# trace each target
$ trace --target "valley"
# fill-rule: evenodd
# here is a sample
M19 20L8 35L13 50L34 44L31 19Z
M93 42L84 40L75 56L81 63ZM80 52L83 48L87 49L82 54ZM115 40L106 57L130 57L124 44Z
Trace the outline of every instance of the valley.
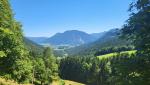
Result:
M94 41L100 37L101 36L103 35L101 33L89 34L85 32L76 30L67 30L69 31L65 31L64 33L57 33L49 38L37 37L26 37L29 39L33 41L42 45L43 44L48 44L54 46L63 45L66 46L64 45L76 46L80 46L78 45L89 43Z
M129 3L128 1L105 0L101 1L95 0L58 0L57 2L54 0L41 0L37 1L31 0L30 2L27 0L0 0L0 85L150 85L150 10L150 0L135 0ZM122 10L128 7L130 15L127 16L127 13ZM126 22L121 23L123 20L123 18L126 18ZM47 37L39 37L43 35ZM15 14L16 10L18 12Z

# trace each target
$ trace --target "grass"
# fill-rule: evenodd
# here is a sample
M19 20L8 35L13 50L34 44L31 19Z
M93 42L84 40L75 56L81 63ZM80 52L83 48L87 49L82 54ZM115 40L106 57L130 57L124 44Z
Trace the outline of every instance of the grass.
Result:
M86 85L81 83L80 83L68 80L58 80L60 81L55 81L50 85Z
M111 53L103 55L97 56L100 60L104 59L108 59L109 58L117 55L118 53L116 51L115 53ZM119 53L122 54L126 54L126 53L130 55L135 53L136 51L137 50L134 50L130 51L124 51Z
M8 80L1 78L0 79L0 85L32 85L30 84L19 84L16 82L12 80Z
M51 85L86 85L81 83L80 83L68 80L63 80L59 79L61 80L54 80ZM33 85L31 84L19 84L16 82L12 80L7 80L3 78L0 78L0 85Z
M86 85L81 83L80 83L68 80L64 80L65 84L66 85Z

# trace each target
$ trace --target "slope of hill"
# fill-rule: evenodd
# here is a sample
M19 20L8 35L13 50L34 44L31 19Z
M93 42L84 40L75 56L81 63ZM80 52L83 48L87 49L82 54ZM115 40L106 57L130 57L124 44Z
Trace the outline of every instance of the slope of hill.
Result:
M136 52L136 50L133 50L129 51L125 51L118 53L116 52L103 55L97 56L100 60L105 59L106 59L110 58L119 54L129 54L129 55L137 53Z
M77 82L69 80L62 80L58 81L53 81L51 85L86 85L78 82Z
M25 45L27 48L29 50L33 52L41 54L43 52L44 48L40 45L39 45L32 41L27 38L24 37L24 41Z
M31 84L19 84L13 80L7 80L3 78L0 78L0 85L33 85Z
M88 44L83 45L69 49L65 50L69 53L67 54L76 55L86 55L93 54L100 49L110 47L119 47L126 46L130 45L130 42L125 40L120 39L118 33L119 35L120 30L118 29L113 29L107 32L101 37L96 41Z

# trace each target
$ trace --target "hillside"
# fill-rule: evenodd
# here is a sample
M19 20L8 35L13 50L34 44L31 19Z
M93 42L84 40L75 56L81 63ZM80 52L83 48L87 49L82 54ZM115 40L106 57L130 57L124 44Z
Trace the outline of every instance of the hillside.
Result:
M77 82L69 80L59 80L61 81L56 81L52 82L52 84L50 85L86 85L78 82Z
M108 48L113 47L118 47L127 46L131 45L130 42L119 38L119 35L118 35L120 31L119 29L113 29L107 32L101 37L96 41L88 44L83 45L69 49L65 50L69 53L67 54L76 55L84 55L95 54L93 53L103 48L105 48L110 47Z
M24 41L25 45L27 48L29 50L36 53L41 54L43 52L44 48L40 45L39 45L36 43L32 41L25 37L24 36Z
M8 80L1 78L0 79L0 85L33 85L31 84L19 84L16 82L12 80Z
M115 56L117 56L119 54L129 54L129 55L137 53L136 52L136 50L132 50L130 51L124 51L119 53L115 52L116 53L111 53L103 55L97 56L99 59L100 60L112 58Z

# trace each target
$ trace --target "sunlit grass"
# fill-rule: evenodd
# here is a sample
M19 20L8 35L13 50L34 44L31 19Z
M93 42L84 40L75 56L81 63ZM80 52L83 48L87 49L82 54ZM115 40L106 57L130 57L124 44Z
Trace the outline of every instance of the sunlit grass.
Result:
M78 82L67 80L59 80L57 81L52 81L54 82L50 85L86 85Z
M31 84L19 84L13 80L8 80L1 78L0 79L0 85L33 85Z
M116 53L111 53L103 55L97 56L100 60L105 59L106 59L110 58L119 54L129 54L130 55L136 53L136 50L131 50L133 51L124 51L119 53L115 52Z

